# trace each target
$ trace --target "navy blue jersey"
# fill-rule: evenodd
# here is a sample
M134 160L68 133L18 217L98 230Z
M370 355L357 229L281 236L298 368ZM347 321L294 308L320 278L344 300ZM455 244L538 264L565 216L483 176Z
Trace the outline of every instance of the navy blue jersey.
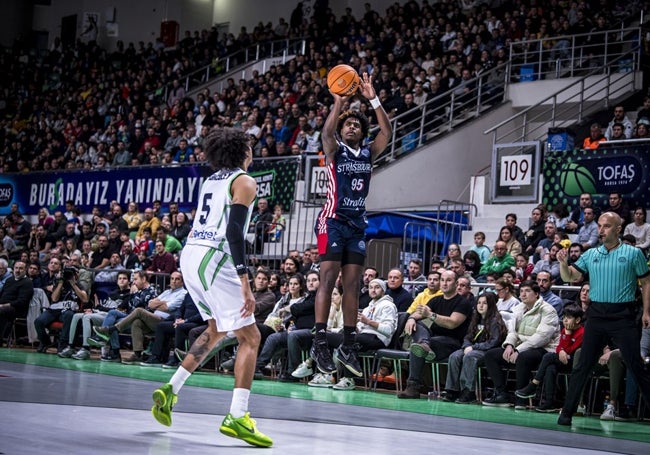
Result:
M355 156L355 151L343 143L337 140L339 148L327 167L328 176L327 191L327 200L319 215L319 226L323 226L325 220L332 218L346 221L362 229L367 226L366 213L366 198L368 194L372 168L372 154L367 146L361 147L358 152L358 156Z

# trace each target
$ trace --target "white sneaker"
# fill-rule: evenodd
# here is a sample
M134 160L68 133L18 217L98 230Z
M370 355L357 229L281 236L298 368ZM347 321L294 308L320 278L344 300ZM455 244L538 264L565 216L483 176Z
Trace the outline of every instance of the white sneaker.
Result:
M309 386L316 387L322 387L326 388L333 387L335 380L332 374L327 374L317 373L313 378L308 384Z
M313 374L313 370L310 363L307 362L309 361L303 361L296 369L296 370L291 373L292 376L296 378L304 378Z
M337 390L353 390L355 387L355 383L353 378L349 377L344 377L339 380L339 382L334 385L333 388Z
M609 404L608 403L607 407L601 415L599 420L611 421L615 420L615 409L613 405Z
M82 347L82 348L77 351L78 352L73 355L72 354L72 358L76 360L86 360L90 358L90 352L86 349Z

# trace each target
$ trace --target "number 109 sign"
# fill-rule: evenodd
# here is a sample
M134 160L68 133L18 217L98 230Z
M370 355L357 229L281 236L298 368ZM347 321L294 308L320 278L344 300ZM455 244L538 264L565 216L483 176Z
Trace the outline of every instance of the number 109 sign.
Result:
M532 155L511 155L507 156L502 156L501 159L499 186L506 187L531 185L531 176L533 167L532 163L533 157Z

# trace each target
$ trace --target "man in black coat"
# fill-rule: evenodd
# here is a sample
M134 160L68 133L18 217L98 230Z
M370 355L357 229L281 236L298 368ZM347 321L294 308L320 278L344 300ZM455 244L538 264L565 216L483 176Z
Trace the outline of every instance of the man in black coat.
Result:
M0 344L4 339L5 333L12 322L17 318L26 318L29 309L29 305L33 295L33 284L26 274L27 267L25 262L21 261L16 261L13 269L14 275L6 280L5 284L0 293Z

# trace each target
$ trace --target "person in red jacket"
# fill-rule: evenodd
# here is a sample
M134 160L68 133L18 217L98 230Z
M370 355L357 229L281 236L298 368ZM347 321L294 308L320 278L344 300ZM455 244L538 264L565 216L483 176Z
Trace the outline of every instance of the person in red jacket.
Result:
M584 313L581 307L575 303L565 307L562 321L564 326L561 331L559 343L555 352L549 352L544 355L534 378L526 387L515 391L516 396L520 398L532 398L536 396L539 385L543 380L544 384L543 396L535 410L539 412L557 412L558 408L554 407L554 398L556 379L558 372L571 372L574 353L582 344L584 328L581 323Z

